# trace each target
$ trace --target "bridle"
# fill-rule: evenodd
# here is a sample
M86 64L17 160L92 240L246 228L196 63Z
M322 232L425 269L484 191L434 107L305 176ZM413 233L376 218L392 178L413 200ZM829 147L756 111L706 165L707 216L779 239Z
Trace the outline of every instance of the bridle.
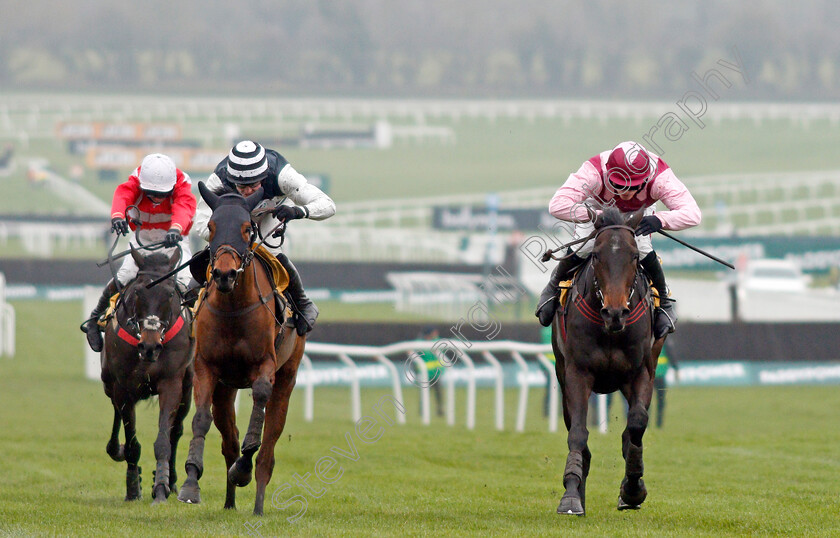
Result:
M255 253L255 248L246 248L246 252L243 254L228 244L223 244L215 250L210 261L210 268L213 269L220 256L226 253L231 254L235 259L239 259L239 266L235 271L236 274L233 285L235 287L239 280L239 277L250 264L254 257ZM249 240L249 244L253 241Z
M136 307L135 311L130 313L131 315L124 320L126 327L121 326L117 317L118 335L125 340L134 345L140 340L143 331L154 331L159 333L161 343L168 342L167 335L170 330L177 326L177 330L169 336L170 340L180 329L183 321L179 322L178 320L182 320L181 313L177 308L174 323L170 320L161 320L156 314L151 314L142 318L138 319L136 315ZM129 294L121 295L118 307L122 308L124 312L128 313L124 297ZM136 276L147 275L157 276L159 274L152 271L144 271L140 270ZM133 288L138 286L137 279L129 287L131 293L136 296L136 292ZM177 285L174 288L176 293L180 294Z
M631 227L623 224L615 224L602 227L594 231L589 237L595 241L602 232L612 229L624 229L634 234L635 230ZM604 306L604 297L597 275L594 270L594 263L593 265L593 277L595 294L599 301L602 309ZM634 280L627 298L626 305L629 308L636 289L636 282L638 278L638 270L634 268Z

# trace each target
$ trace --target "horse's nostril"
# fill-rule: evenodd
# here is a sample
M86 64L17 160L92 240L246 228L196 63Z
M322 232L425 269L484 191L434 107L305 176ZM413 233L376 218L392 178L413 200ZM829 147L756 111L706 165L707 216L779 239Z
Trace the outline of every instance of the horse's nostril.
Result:
M221 276L221 271L218 269L214 268L212 271L212 278L215 279L219 279Z
M630 311L630 309L625 307L625 308L622 309L621 314L622 317L626 317L629 315Z

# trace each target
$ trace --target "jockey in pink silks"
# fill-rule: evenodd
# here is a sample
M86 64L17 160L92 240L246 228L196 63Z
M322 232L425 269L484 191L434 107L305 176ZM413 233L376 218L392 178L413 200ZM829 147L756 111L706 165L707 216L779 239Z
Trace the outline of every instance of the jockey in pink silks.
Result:
M559 220L575 223L574 235L576 239L589 236L595 228L584 202L588 202L597 207L613 205L623 213L631 213L645 207L644 215L635 232L641 265L663 298L654 315L654 338L659 338L674 331L677 319L672 299L665 299L668 294L663 269L652 246L650 234L660 230L684 230L698 225L701 220L701 212L696 202L686 187L663 160L636 142L628 141L589 159L557 190L549 205L549 212ZM580 266L591 252L594 244L593 238L573 254L570 249L552 273L549 283L540 296L536 315L543 326L550 326L558 305L559 283L570 278L576 268ZM654 212L654 203L662 202L668 211Z

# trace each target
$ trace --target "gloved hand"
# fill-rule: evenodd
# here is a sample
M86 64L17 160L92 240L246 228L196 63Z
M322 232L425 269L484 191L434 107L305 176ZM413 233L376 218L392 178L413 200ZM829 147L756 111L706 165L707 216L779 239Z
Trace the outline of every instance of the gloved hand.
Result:
M176 246L178 242L182 241L182 236L179 230L175 228L171 228L167 233L162 244L166 247L172 247Z
M120 217L115 217L111 219L111 231L118 234L127 235L130 231L128 223L126 220Z
M292 220L304 218L305 212L301 207L295 206L282 205L272 210L272 216L281 221L287 222Z
M659 218L653 215L649 215L642 218L635 231L635 236L648 235L657 232L663 227L663 225Z

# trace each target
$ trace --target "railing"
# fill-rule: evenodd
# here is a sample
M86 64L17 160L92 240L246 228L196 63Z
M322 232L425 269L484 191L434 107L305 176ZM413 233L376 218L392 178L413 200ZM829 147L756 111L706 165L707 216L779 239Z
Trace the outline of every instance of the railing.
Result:
M467 386L465 424L468 429L474 429L476 414L476 372L474 360L479 357L488 363L494 370L494 427L500 431L504 429L505 406L504 401L505 378L501 364L493 353L509 353L521 370L518 381L519 393L514 430L520 432L525 430L529 389L527 377L529 371L528 364L523 355L531 355L549 371L553 372L553 365L544 355L551 352L551 345L525 343L508 341L467 343L449 340L446 344L458 350L458 361L465 365L457 368L459 377L463 376ZM350 346L310 342L306 346L305 361L314 355L334 358L347 366L350 376L351 419L357 422L361 417L361 407L359 382L356 371L359 361L374 360L386 366L389 372L393 397L398 401L403 402L402 384L404 379L394 363L400 361L404 367L418 366L421 397L421 422L426 425L430 424L430 402L428 381L425 365L414 352L428 348L435 343L428 341L408 341L380 347L366 346ZM451 365L443 377L446 387L446 420L449 425L455 425L455 376L450 373ZM548 431L557 432L559 389L555 376L550 376ZM307 421L314 420L314 380L312 376L303 376L297 383L305 388L304 416ZM397 418L401 423L405 423L405 417L398 414ZM311 360L305 367L311 372ZM447 358L441 357L443 363L447 363Z
M14 357L15 353L16 335L15 336L16 326L16 317L14 308L6 302L6 283L4 274L0 272L0 356Z

